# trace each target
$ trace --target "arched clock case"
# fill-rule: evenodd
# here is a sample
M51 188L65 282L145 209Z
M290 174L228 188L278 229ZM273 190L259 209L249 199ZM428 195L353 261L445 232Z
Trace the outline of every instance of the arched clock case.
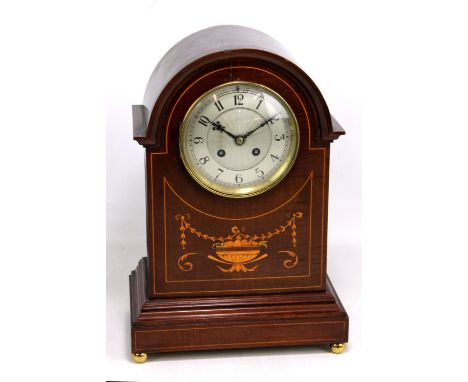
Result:
M340 352L348 339L348 317L326 273L327 245L327 223L330 143L345 132L332 117L318 88L305 72L292 62L281 46L267 35L252 29L233 26L220 26L197 32L178 43L161 60L148 82L143 105L133 105L134 139L145 148L147 225L147 257L142 258L130 278L132 352L136 361L144 361L148 353L214 349L321 344L331 345L334 352Z

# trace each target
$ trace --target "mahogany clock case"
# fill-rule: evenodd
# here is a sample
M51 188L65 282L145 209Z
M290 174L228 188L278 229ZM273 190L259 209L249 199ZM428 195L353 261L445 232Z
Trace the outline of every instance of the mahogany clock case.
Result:
M147 257L130 276L132 321L132 351L137 353L219 348L347 342L348 318L326 274L329 155L330 143L345 132L332 117L320 92L310 78L296 65L290 61L275 41L262 33L248 28L227 26L213 28L199 32L176 45L161 61L149 81L144 105L134 106L134 139L146 148ZM237 199L225 198L209 192L196 183L187 172L180 158L178 143L181 122L195 100L214 87L233 81L246 81L266 86L281 95L295 113L300 128L300 146L295 164L283 180L271 190L251 198Z

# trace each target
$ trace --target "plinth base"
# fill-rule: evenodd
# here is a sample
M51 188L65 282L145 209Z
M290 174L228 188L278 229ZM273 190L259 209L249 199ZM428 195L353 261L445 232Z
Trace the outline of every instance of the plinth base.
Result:
M141 259L136 270L130 274L131 325L132 353L138 355L150 353L222 349L321 344L333 345L335 350L348 341L348 316L337 296L329 279L325 291L242 296L177 298L152 299L147 296L147 257Z

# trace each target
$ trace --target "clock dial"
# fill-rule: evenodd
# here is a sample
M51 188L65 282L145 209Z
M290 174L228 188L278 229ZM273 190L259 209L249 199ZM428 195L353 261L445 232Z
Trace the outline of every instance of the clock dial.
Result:
M232 82L217 87L206 93L194 103L184 118L179 141L182 160L191 176L205 188L217 194L229 197L246 197L256 195L269 189L278 183L292 167L298 150L299 136L297 121L291 109L281 96L265 86L244 82Z

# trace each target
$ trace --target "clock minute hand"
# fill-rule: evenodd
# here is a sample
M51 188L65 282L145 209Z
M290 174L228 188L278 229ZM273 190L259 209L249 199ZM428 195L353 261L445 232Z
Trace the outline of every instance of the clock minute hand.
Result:
M266 120L258 126L244 135L244 138L247 137L252 134L259 129L264 126L271 122L271 121L277 117L280 113L279 113L275 115L267 120Z

